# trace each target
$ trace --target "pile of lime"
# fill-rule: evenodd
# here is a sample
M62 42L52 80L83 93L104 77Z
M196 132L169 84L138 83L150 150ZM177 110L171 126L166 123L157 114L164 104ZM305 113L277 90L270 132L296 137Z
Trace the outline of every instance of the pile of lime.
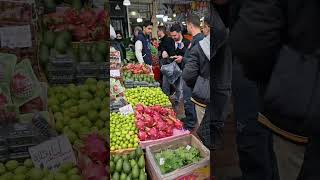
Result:
M31 159L26 159L23 164L21 164L14 160L9 161L4 164L0 162L0 180L83 180L77 167L72 163L67 162L67 163L62 164L56 172L50 171L47 169L42 169L34 167L33 163Z
M120 149L137 148L138 146L139 139L137 135L138 131L135 124L135 118L133 114L131 115L122 115L119 113L111 113L110 118L110 141L111 151L120 150Z
M170 106L171 104L170 100L169 100L168 96L165 95L161 89L161 88L142 87L138 87L138 88L129 89L125 92L125 96L128 103L130 103L134 108L137 104L141 104L145 106L152 106L156 105L165 106Z

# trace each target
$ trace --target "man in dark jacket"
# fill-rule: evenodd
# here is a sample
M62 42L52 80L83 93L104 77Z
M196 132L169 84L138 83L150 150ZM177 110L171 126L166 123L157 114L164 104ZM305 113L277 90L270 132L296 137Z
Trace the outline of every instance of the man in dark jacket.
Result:
M317 19L320 15L320 2L317 0L301 1L297 0L267 0L253 1L249 0L244 2L243 6L240 12L239 19L232 30L231 37L232 50L242 64L248 78L256 82L259 88L261 99L263 99L265 91L276 63L280 49L287 44L301 55L310 54L320 47L320 27L319 23L310 22L310 20ZM284 112L270 111L262 111L268 118L262 118L260 122L270 128L274 133L274 141L273 145L277 158L280 180L296 180L299 174L299 179L304 180L315 180L320 179L318 162L319 162L320 142L318 133L312 132L302 132L303 127L300 125L296 126L294 119L290 119L291 114L285 114ZM308 147L300 143L306 142L304 137L307 133L309 138ZM286 69L290 71L290 65ZM288 104L293 102L287 102Z
M158 27L158 31L157 33L160 41L158 49L160 55L160 59L165 59L171 56L173 56L175 55L174 50L174 40L166 34L166 27L164 26L160 26Z
M163 53L163 64L168 64L174 61L178 64L181 69L181 62L177 61L179 57L183 57L190 43L187 39L183 38L180 24L174 24L170 29L170 34L173 40L172 42L171 40L171 44L169 43L167 49ZM174 102L173 106L175 110L177 110L180 100L181 94L182 96L182 84L181 77L179 77L177 81L174 84L176 92L175 91L174 98ZM163 76L163 88L164 92L168 95L170 94L170 85L166 76L164 74ZM172 55L170 58L168 53L166 52L168 52Z
M198 76L200 76L204 79L206 79L210 80L210 20L208 15L204 20L204 35L207 36L191 49L189 56L185 57L185 59L188 58L187 60L188 62L185 66L183 70L183 79L186 83L193 90L197 82ZM192 96L191 100L195 105L196 112L197 118L197 124L194 130L194 131L198 131L197 130L200 125L205 113L205 109L208 104L209 103L202 101L204 100L197 99L197 97ZM202 86L198 89L203 89L203 84L198 84L198 86ZM208 93L211 89L207 89ZM205 94L203 93L201 92L201 94Z
M139 63L144 63L151 66L152 64L151 44L150 40L151 32L152 34L153 23L149 21L145 21L143 27L143 32L139 32L137 39L137 40L135 43L135 53Z
M181 63L182 70L184 67L188 62L188 57L190 52L193 47L199 43L199 41L203 40L204 36L201 32L200 25L200 19L198 15L194 14L189 14L187 18L187 28L188 32L193 36L192 40L187 49L184 55L185 56L178 56L176 60L177 63ZM183 83L183 93L184 103L185 115L184 124L186 129L192 130L195 126L197 118L196 115L195 107L192 101L191 102L192 90L186 83Z

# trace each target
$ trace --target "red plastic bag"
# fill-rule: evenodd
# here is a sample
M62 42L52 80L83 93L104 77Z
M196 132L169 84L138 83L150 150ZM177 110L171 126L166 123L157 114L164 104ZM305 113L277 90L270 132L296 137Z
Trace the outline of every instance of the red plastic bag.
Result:
M157 81L160 81L160 72L161 74L160 67L158 66L154 66L152 67L154 75L154 79Z

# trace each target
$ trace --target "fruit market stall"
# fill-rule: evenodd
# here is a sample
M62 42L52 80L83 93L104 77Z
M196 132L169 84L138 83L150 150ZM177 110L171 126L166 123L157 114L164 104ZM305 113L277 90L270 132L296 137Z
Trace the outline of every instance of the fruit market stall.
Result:
M118 179L173 179L182 179L186 178L193 179L209 179L209 150L198 140L183 128L183 123L178 119L176 114L173 109L169 97L165 95L159 86L154 86L150 85L155 79L153 71L149 66L140 64L121 62L118 52L113 49L111 52L112 59L110 73L110 96L111 100L110 109L110 152L111 156L110 165L110 178L115 180Z
M108 45L106 39L108 35L106 25L107 12L95 2L93 4L88 1L74 0L70 1L50 0L24 1L14 0L0 1L1 7L0 23L9 27L0 27L1 40L0 69L0 179L9 180L86 180L90 179L99 180L105 180L109 177L107 165L109 154L107 137L109 128L109 97L107 92L109 75L109 65L107 61Z

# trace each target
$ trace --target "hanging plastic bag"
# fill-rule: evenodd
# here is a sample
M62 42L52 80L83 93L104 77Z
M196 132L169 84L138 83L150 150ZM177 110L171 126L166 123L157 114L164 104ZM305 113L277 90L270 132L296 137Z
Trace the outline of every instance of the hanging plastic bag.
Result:
M163 65L161 68L161 72L167 77L168 81L170 84L174 84L175 80L176 82L181 75L182 73L182 71L176 62L175 61L169 64Z

